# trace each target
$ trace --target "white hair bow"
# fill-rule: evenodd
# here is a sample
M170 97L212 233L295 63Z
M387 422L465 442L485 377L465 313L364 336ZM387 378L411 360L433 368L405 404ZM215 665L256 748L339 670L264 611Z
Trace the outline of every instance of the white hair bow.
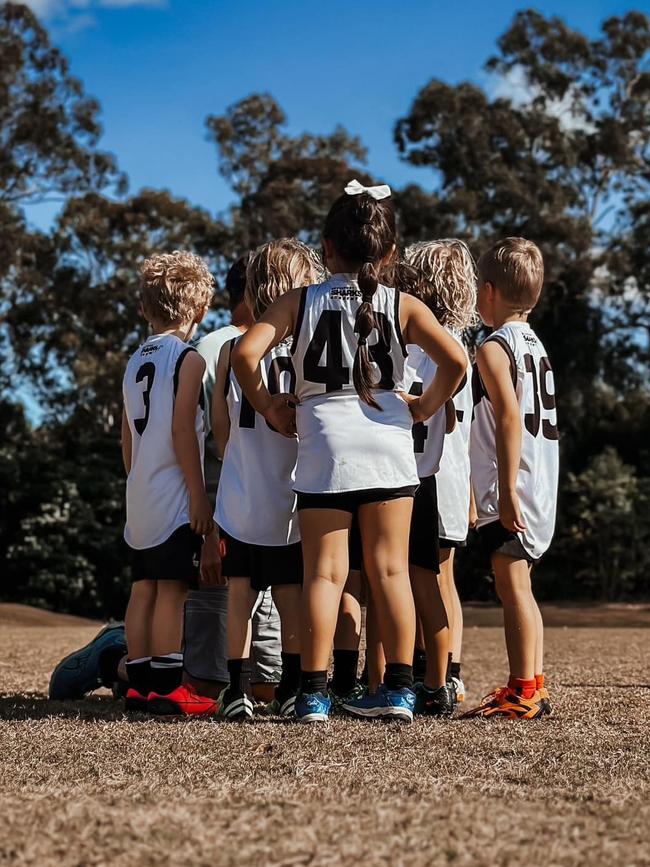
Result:
M391 196L391 188L387 185L382 185L366 187L356 179L351 180L345 188L345 193L349 195L359 195L363 193L366 193L375 199L380 200Z

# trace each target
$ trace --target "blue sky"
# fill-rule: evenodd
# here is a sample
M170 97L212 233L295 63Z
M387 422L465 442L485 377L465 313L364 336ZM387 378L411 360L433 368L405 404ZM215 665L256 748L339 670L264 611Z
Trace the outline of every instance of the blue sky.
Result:
M414 178L425 187L433 182L429 173L401 163L392 141L392 125L408 108L418 89L434 76L453 83L467 79L487 84L481 67L516 11L530 5L502 0L493 4L471 0L462 3L382 0L228 0L31 0L30 4L50 28L54 41L70 59L71 69L101 103L104 129L102 147L115 153L134 191L143 186L163 187L217 213L231 201L230 191L217 174L214 148L205 138L204 118L222 112L229 104L254 91L270 91L288 114L290 131L329 132L338 122L360 137L369 148L369 169L376 176L398 185ZM603 18L635 8L650 10L649 0L629 4L606 0L575 0L571 4L549 1L535 4L545 14L558 14L589 35L595 35ZM30 212L35 222L44 223L52 213L47 208Z

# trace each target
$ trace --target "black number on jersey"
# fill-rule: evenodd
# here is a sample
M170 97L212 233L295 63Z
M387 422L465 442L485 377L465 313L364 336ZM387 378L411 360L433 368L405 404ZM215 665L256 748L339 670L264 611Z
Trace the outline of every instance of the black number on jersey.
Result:
M283 374L288 374L289 380L286 391L292 393L295 388L296 376L291 358L284 356L277 356L271 360L268 376L268 391L273 395L283 392L281 380ZM251 429L255 427L256 412L242 391L239 421L239 427ZM277 430L267 421L267 426L272 430Z
M412 433L414 445L414 452L421 455L424 451L425 442L428 437L428 426L423 422L415 422L412 427ZM423 392L423 386L422 382L414 381L408 393L419 398Z
M547 378L552 369L548 357L544 356L539 361L539 375L536 367L535 360L530 353L525 353L524 359L525 368L527 373L531 374L533 381L533 413L525 413L524 420L525 426L531 435L536 437L541 427L543 437L550 440L559 440L559 435L557 425L553 423L547 418L542 419L542 408L547 411L554 411L556 407L555 394L548 391L547 384Z
M155 366L153 362L146 362L138 369L135 379L136 383L139 383L146 379L146 386L142 394L145 413L143 417L134 419L134 426L138 434L142 436L148 424L150 411L150 396L155 376Z
M325 310L321 314L304 356L304 376L307 381L324 384L327 392L338 391L350 382L350 370L343 363L342 332L342 312L335 310ZM375 387L390 390L394 389L393 370L393 361L390 353L391 343L391 325L385 313L375 311L374 315L378 341L368 347L370 358L379 368L380 378ZM326 350L326 363L321 365L324 350Z
M327 392L341 390L343 386L349 383L350 377L350 370L343 365L342 338L342 311L326 310L322 312L304 356L304 375L306 380L317 383L324 383ZM326 349L326 363L322 366L320 362Z
M465 373L459 385L456 390L452 396L452 404L454 398L461 392L467 383L467 373ZM458 409L455 408L456 418L458 423L462 423L464 416L464 410Z

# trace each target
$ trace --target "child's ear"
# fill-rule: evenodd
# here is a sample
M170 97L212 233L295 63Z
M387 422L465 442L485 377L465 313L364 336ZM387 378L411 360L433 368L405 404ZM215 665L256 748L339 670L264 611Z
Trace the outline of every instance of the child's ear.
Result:
M195 324L198 326L203 320L207 314L209 309L209 304L205 304L201 309L197 315L195 319Z

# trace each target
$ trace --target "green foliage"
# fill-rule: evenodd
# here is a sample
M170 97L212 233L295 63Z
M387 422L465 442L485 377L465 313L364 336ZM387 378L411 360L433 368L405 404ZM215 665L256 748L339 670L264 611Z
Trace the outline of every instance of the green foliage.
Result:
M554 545L553 558L564 587L556 587L562 596L580 596L599 600L628 599L648 594L650 586L650 478L639 478L633 466L626 465L614 449L609 447L593 457L582 473L568 473L565 502Z
M369 183L364 144L340 126L328 134L288 134L285 112L269 94L253 94L205 121L209 138L216 147L218 169L238 199L220 218L164 191L144 190L127 196L126 181L113 156L100 150L99 105L85 91L32 13L24 5L0 4L0 421L0 559L3 565L2 597L80 613L121 614L129 575L122 538L124 481L119 449L120 383L126 358L146 333L137 306L137 270L142 259L155 251L187 248L207 258L218 277L234 257L272 237L297 235L317 245L326 210L352 176ZM604 21L600 36L590 39L560 21L530 10L517 13L485 69L502 85L495 96L473 84L430 81L395 125L395 142L404 160L430 170L431 190L412 184L394 193L404 242L454 235L467 239L476 254L498 236L520 234L533 238L544 251L548 282L533 321L548 346L556 374L563 466L557 539L538 571L539 590L545 597L615 599L647 595L650 487L650 255L650 22L638 11ZM462 552L464 595L485 598L493 591L476 551ZM24 205L54 198L65 203L50 233L33 231L25 220ZM39 428L31 427L19 402L25 396L38 408ZM217 291L215 310L224 303Z

